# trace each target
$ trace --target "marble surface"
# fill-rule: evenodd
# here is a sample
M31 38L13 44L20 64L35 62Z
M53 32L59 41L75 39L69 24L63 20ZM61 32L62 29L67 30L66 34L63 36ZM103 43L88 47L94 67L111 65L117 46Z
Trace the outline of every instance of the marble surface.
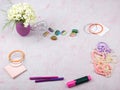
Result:
M58 41L52 41L49 36L45 38L41 37L40 32L31 32L27 37L22 37L18 35L15 29L13 31L11 27L7 27L3 32L2 27L5 22L6 16L0 13L0 44L0 90L120 90L120 84L119 86L120 78L120 63L116 64L111 77L110 78L106 78L102 76L96 74L93 69L93 65L90 63L91 59L90 52L95 48L97 43L101 41L106 42L114 51L114 52L118 57L118 62L120 57L120 15L119 8L120 10L120 0L11 0L13 3L24 2L30 3L33 7L39 20L43 20L47 21L48 25L56 30L57 29L62 30L64 29L69 33L65 36L58 36ZM9 52L18 49L25 51L26 56L26 60L25 58L24 64L28 71L24 73L14 80L10 78L8 74L4 71L4 67L9 64L8 57L7 57ZM103 36L99 36L91 35L85 33L83 29L86 24L91 23L96 23L94 22L102 23L111 30ZM55 75L62 76L66 79L63 81L53 82L39 83L37 84L29 80L29 76L48 76ZM66 82L80 77L84 76L87 75L92 75L92 81L72 88L70 89L66 87ZM5 9L6 11L9 5L8 0L0 0L0 9ZM79 29L79 34L75 37L70 37L69 34L73 28Z

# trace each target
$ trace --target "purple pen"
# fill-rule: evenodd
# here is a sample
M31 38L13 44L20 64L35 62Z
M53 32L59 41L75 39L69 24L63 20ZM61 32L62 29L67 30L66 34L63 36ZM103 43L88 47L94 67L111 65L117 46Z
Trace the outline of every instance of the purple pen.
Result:
M64 80L64 78L62 77L58 78L48 79L44 79L40 80L42 79L38 80L35 80L35 83L43 82L52 81L57 81Z
M57 76L44 76L42 77L31 77L28 79L33 80L37 80L40 79L38 80L43 79L55 79L59 77Z

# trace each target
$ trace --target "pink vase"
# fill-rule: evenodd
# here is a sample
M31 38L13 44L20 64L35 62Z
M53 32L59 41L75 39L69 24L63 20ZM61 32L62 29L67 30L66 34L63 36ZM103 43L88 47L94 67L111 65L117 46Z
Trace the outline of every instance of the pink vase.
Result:
M16 29L18 33L22 36L27 36L30 32L30 25L29 25L26 27L23 26L25 25L21 22L17 22L16 25Z

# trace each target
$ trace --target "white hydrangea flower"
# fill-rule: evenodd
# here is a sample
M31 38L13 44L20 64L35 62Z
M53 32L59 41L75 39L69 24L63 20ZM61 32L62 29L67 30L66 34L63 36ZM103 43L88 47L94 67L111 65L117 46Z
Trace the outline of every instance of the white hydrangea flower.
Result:
M18 3L20 4L16 4L11 7L8 11L8 20L12 20L18 22L20 21L23 22L24 26L26 27L30 24L31 20L33 22L35 20L36 16L34 11L30 5L26 3Z

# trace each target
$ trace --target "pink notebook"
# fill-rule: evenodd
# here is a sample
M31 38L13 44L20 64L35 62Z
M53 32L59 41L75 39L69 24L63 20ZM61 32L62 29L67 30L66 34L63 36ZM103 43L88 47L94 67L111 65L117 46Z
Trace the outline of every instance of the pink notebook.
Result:
M18 76L25 72L27 69L26 70L25 66L22 65L18 67L14 67L10 65L8 65L4 68L10 76L14 79Z

